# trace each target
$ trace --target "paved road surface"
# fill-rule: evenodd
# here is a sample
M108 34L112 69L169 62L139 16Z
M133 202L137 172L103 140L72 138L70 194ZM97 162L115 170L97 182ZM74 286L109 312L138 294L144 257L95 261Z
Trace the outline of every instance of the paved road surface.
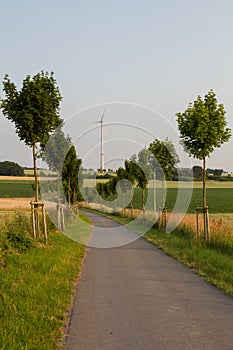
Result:
M140 238L135 242L118 248L106 249L89 248L75 299L66 341L68 350L186 350L190 349L203 350L233 350L233 300L208 284L191 270L166 255L155 247ZM109 227L116 224L95 214L88 213L95 225ZM92 233L95 241L97 239L94 228Z

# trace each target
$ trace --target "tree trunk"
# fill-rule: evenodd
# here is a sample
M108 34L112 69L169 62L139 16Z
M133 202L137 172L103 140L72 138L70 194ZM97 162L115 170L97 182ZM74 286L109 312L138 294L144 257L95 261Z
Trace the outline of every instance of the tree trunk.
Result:
M203 161L203 208L207 207L206 206L206 159L204 156Z
M73 192L73 204L76 205L77 203L77 197L75 189Z
M39 200L39 186L38 181L37 164L37 156L36 143L34 143L33 146L33 164L34 170L35 186L35 202L38 202Z
M166 207L165 206L165 179L163 176L162 185L162 208Z
M36 143L34 143L33 146L33 166L34 170L35 186L35 202L38 203L39 199L39 185L38 181L37 164L37 154ZM34 208L34 219L35 221L34 226L36 238L39 239L40 237L40 233L39 214L39 208L37 204L36 204Z
M142 187L142 204L143 216L145 212L144 198L144 190Z
M206 242L208 240L207 233L207 229L206 220L207 216L206 209L206 159L207 158L203 157L203 215L204 231L204 238Z
M78 206L77 195L75 190L74 188L73 195L73 205L75 214L78 215Z
M71 204L71 187L70 182L71 184L70 177L68 177L68 191L67 195L68 203L69 207Z
M131 213L131 217L135 216L134 215L133 208L133 203L131 198L130 203Z
M57 197L58 195L57 203L60 204L60 174L57 170L57 192L58 190Z
M156 174L154 170L153 175L153 209L154 215L155 217L156 209L156 181L155 183L156 179Z

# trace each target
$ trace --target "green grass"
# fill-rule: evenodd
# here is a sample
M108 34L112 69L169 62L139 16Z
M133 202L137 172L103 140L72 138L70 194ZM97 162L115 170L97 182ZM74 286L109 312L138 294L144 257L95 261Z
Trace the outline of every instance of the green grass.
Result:
M34 196L34 192L32 187L33 181L20 181L0 180L0 198L29 198Z
M89 218L88 218L81 213L80 212L78 217L76 216L72 219L71 223L67 224L65 228L65 235L75 241L84 245L87 245L90 237L91 227L92 224Z
M233 188L224 188L207 188L207 203L209 207L209 213L233 213ZM190 193L191 197L190 204L187 209L187 213L196 213L196 207L202 207L202 188L194 188L192 194L188 188L182 188L178 190L178 188L168 188L167 190L165 205L170 213L173 209L177 199L178 192L186 198ZM136 209L142 209L142 192L140 188L135 188L133 196L133 207ZM147 210L153 210L153 190L150 188L151 194L149 197L147 195L148 191L146 188L145 193L145 201ZM157 200L157 208L162 206L162 190L158 188L156 192ZM116 198L110 196L107 200L111 201ZM182 210L183 202L181 202L181 212ZM98 200L95 201L98 202Z
M193 187L194 188L202 188L202 181L196 181L192 182L186 181L166 181L166 187L169 188L177 188L180 186L187 188ZM209 188L233 188L233 181L229 182L230 181L218 181L208 180L206 184L208 189ZM83 187L93 187L97 185L95 184L100 182L104 183L110 181L107 179L84 179ZM162 187L161 181L156 181L156 185L157 189ZM148 187L152 188L153 186L153 180L150 180L148 186Z
M210 213L233 213L233 188L228 183L210 182L207 185L211 188L207 188L207 203L210 209ZM35 196L32 187L33 181L4 180L0 180L0 198L29 198ZM187 211L189 213L195 213L197 206L202 206L202 190L200 187L200 182L194 184L191 202ZM178 191L177 186L178 182L168 182L167 185L168 186L166 204L168 211L172 211L176 201ZM134 188L133 205L135 209L141 209L141 189L137 188ZM157 207L161 206L161 199L162 197L161 188L157 188ZM153 194L148 201L147 206L149 210L153 210ZM179 191L184 194L190 189L182 187ZM187 184L189 183L182 184L182 186Z
M0 277L1 281L0 290L0 349L15 350L23 349L28 350L38 349L45 350L57 349L62 337L63 327L66 322L68 308L71 304L72 295L74 291L74 287L81 267L85 252L85 247L71 240L61 233L49 233L48 246L40 246L29 250L20 254L7 254L4 257L4 264L0 265ZM86 235L92 226L81 228L87 230Z
M211 213L228 213L233 212L233 189L223 188L208 188L207 191L207 203L209 207ZM196 213L196 207L202 207L202 189L194 188L193 191L190 204L188 208L187 213ZM167 191L166 207L170 213L173 209L177 198L178 189L173 188L169 188ZM140 193L137 193L135 197L135 208L140 206L141 199L140 198ZM179 191L184 194L190 190L182 188ZM152 209L154 204L148 203L150 208ZM161 198L161 195L158 189L158 194Z

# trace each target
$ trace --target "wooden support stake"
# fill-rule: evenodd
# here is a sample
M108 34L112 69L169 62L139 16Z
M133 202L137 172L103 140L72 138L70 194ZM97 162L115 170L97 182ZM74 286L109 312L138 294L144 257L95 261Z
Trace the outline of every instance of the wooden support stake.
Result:
M206 215L206 223L207 237L207 242L210 242L210 232L209 221L209 217L208 208L207 206Z
M199 208L196 208L196 239L199 239L200 238L199 231L199 217L198 212Z
M211 241L210 240L210 234L209 219L208 206L204 207L197 207L196 210L196 216L197 238L199 239L201 238L199 226L199 212L202 212L203 214L204 232L204 240L207 242Z
M30 202L31 206L32 217L33 235L34 239L39 239L40 237L40 225L39 218L40 220L39 213L39 209L41 206L42 210L42 213L43 225L45 242L47 242L47 231L46 218L46 214L43 202Z
M162 213L160 208L159 210L159 231L161 229L162 225Z
M209 226L208 211L208 206L207 206L203 208L204 222L204 237L206 242L209 242Z
M64 210L62 206L61 209L61 230L64 231L65 229L64 213Z
M33 231L33 236L35 240L36 238L36 230L35 221L35 217L34 206L32 202L30 203L31 205L32 221Z
M167 208L165 208L167 207L163 208L163 217L164 227L163 225L164 229L166 229L167 223Z
M159 208L159 229L166 229L167 223L167 208L165 207L163 208Z
M39 239L40 237L40 229L39 214L39 209L38 204L39 206L38 202L35 202L33 203L34 209L35 224L36 238Z
M61 205L57 204L57 222L58 230L61 230L61 223L60 210L60 206Z
M44 236L45 242L47 245L47 227L46 218L46 214L44 206L44 204L42 204L42 213L43 217L44 231Z

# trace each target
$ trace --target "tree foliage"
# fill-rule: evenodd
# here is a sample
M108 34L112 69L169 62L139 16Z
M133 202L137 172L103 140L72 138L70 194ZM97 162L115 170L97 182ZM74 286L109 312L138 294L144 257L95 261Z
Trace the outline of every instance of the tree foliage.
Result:
M73 204L77 201L75 200L80 200L82 196L81 195L79 188L82 184L83 178L81 173L80 172L81 165L82 161L80 158L77 158L75 147L72 145L66 155L62 170L62 179L64 191L69 205Z
M40 145L44 145L48 139L50 132L60 125L62 121L59 116L61 97L59 90L56 84L53 73L44 72L42 71L31 78L28 74L23 81L21 90L17 90L16 85L10 81L9 76L5 75L3 83L6 98L2 100L1 106L3 113L10 121L14 122L17 134L19 135L20 140L24 140L25 144L31 147L36 143L40 143Z
M148 169L145 163L146 159L148 160L146 153L143 149L138 155L132 155L129 162L128 161L128 166L130 173L136 184L136 186L142 189L142 210L144 210L145 204L145 190L147 186L149 179L147 175L149 176L149 172L147 172Z
M0 175L3 176L24 176L24 169L18 164L14 162L8 161L2 161L4 162L0 162Z
M193 169L193 175L195 179L199 179L198 180L203 178L203 168L200 166L193 166L192 171Z
M220 176L222 175L223 171L223 169L215 169L214 171L214 175L217 176L221 177Z
M226 127L227 124L225 116L225 110L223 104L218 104L216 96L212 89L210 90L202 100L200 96L192 103L190 103L188 108L182 113L176 113L181 142L181 143L189 154L195 158L202 160L207 157L213 152L215 148L220 147L224 142L228 141L231 135L230 129Z
M120 186L122 191L125 192L131 188L130 182L131 184L133 180L131 175L129 171L128 171L124 168L123 167L119 167L116 171L117 176L117 180L125 180L127 181L122 181L120 182Z
M137 160L136 162L143 171L145 175L148 180L152 178L153 176L153 170L150 163L150 150L145 147L140 151L139 152L137 156Z
M147 187L149 181L152 177L153 173L153 170L156 170L158 178L164 180L163 174L166 173L166 179L170 179L174 173L175 166L179 160L178 156L176 152L173 144L171 140L166 139L165 141L156 140L152 143L148 149L145 147L137 154L133 154L130 159L125 161L124 167L119 167L116 171L117 176L113 177L108 183L104 184L109 187L110 193L116 194L116 185L119 180L129 180L127 181L121 181L120 184L121 190L125 193L134 185L142 189L142 208L144 211L145 203L145 191ZM104 189L100 184L97 189L99 193L103 193ZM130 205L132 210L132 199ZM156 160L153 164L153 162L156 158Z
M43 160L48 164L50 170L52 170L58 172L58 175L62 173L63 164L67 154L71 146L72 145L70 136L65 136L64 132L62 130L62 125L63 127L62 123L51 135L43 150L42 155Z
M166 137L165 141L161 141L157 139L154 140L149 146L149 151L151 152L150 159L150 163L152 167L156 174L156 178L158 179L167 180L171 180L174 172L174 170L178 162L180 161L175 149L173 142L167 138Z

